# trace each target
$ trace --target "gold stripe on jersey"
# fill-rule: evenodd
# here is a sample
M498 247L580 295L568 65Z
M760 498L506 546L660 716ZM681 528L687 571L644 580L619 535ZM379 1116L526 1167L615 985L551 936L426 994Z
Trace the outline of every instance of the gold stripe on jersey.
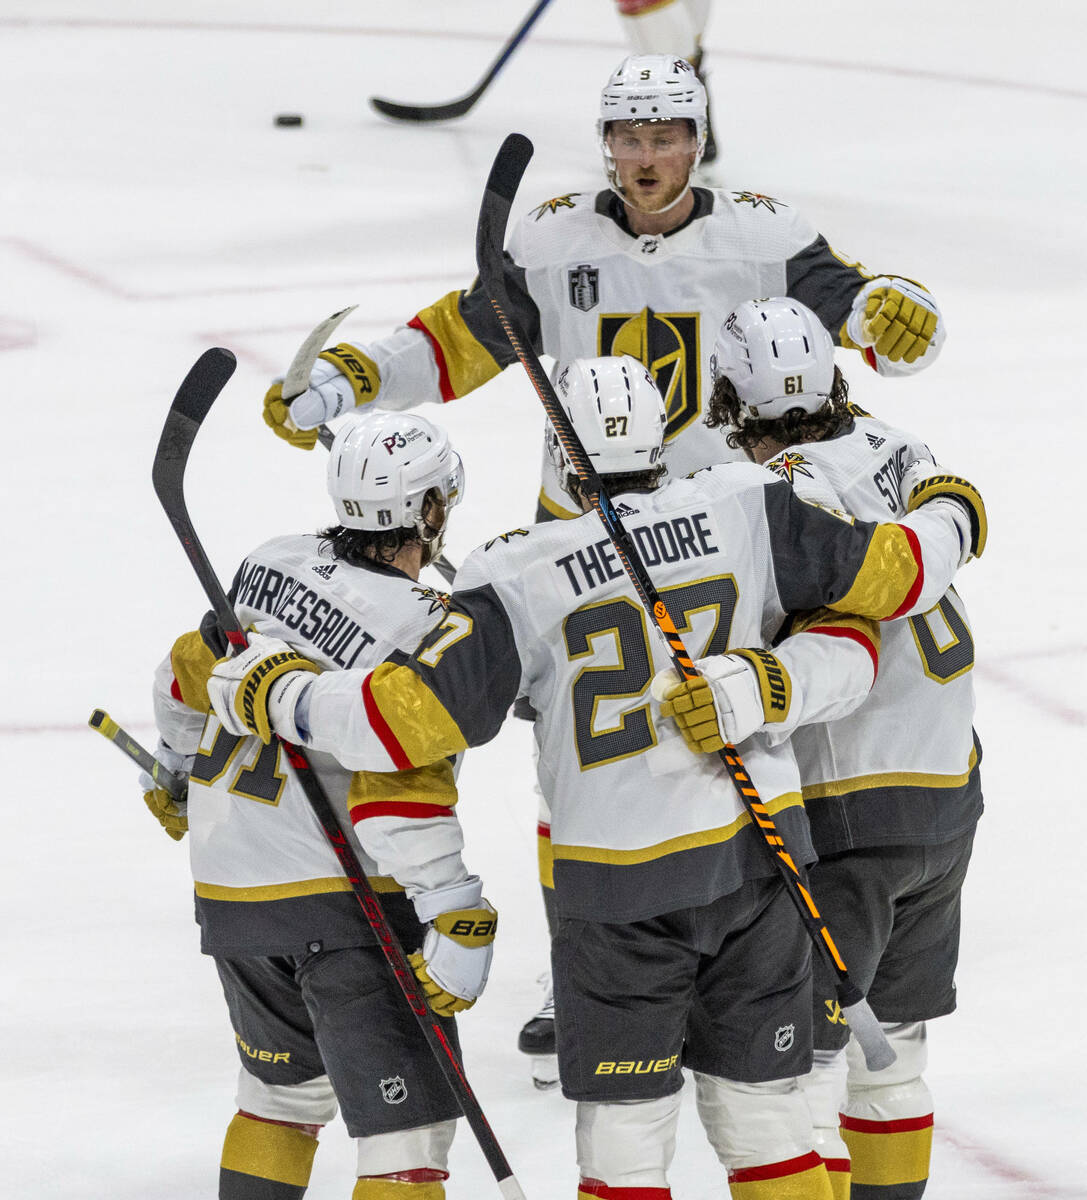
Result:
M290 899L313 895L349 892L353 890L350 881L344 876L308 879L278 884L246 886L229 886L212 884L196 881L194 887L197 897L210 900L251 903ZM369 882L374 891L380 893L400 892L405 889L390 876L369 876Z
M856 792L884 788L904 788L953 789L965 787L977 765L977 750L975 745L971 750L966 771L956 775L951 775L917 772L891 772L867 774L818 784L806 785L802 789L805 800L828 798Z
M541 506L555 518L563 520L575 519L583 514L570 509L566 509L548 496L542 488L539 494L538 501Z
M455 397L461 397L498 375L502 369L490 353L472 333L461 314L458 301L462 292L454 291L447 294L435 303L419 311L415 319L438 345L442 353L450 387Z
M678 836L650 846L631 850L619 850L588 846L553 844L555 861L564 860L626 866L633 866L704 846L720 844L730 840L751 823L751 816L745 811L729 824L714 829L702 830ZM772 815L803 804L800 793L788 792L763 804Z
M391 803L413 805L433 805L451 809L456 803L458 797L451 763L447 758L426 766L396 772L353 772L346 801L354 822L366 817L366 805Z
M831 609L881 620L893 617L916 597L921 573L921 560L917 541L912 532L897 524L882 523L876 526L863 562L848 592L839 600L829 605Z
M876 652L881 648L881 625L874 619L849 613L838 613L826 608L821 608L797 615L790 624L788 631L790 636L802 633L816 626L824 626L853 630L872 642Z
M175 642L171 650L171 667L184 704L195 711L207 713L211 708L206 685L217 657L204 641L199 631L191 631L180 636Z
M386 662L377 667L367 680L370 696L386 728L377 734L383 742L388 734L395 740L396 747L385 746L395 760L392 749L399 748L411 764L430 763L456 755L467 748L467 742L456 723L432 691L411 668Z

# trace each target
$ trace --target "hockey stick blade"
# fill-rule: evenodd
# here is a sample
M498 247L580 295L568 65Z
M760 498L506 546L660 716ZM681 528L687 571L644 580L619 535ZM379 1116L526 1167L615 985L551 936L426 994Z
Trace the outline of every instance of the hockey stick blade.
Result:
M95 709L88 720L88 725L115 744L128 758L139 766L153 778L156 784L164 789L176 800L184 799L187 789L186 783L171 772L102 709Z
M509 38L476 87L470 92L456 100L437 105L417 105L400 103L372 96L369 101L371 107L380 114L395 120L413 123L429 123L458 118L467 114L487 89L548 6L551 0L537 0L536 4Z
M532 154L532 143L521 134L511 134L503 141L488 178L477 225L477 266L482 286L513 349L529 377L568 459L581 482L581 490L601 519L619 560L649 617L668 646L673 665L683 679L690 679L698 674L662 598L650 576L636 545L625 529L532 347L525 343L514 324L505 283L503 245L512 202ZM717 753L754 828L758 829L815 948L838 979L837 992L842 1009L851 1008L859 1021L854 1031L869 1066L875 1071L892 1063L896 1056L862 994L851 978L792 856L755 788L735 747L729 745Z

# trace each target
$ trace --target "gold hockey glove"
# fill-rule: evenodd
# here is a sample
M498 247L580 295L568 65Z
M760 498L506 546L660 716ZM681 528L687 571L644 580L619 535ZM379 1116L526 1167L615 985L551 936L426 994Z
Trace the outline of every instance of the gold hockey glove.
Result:
M488 978L497 926L497 912L482 895L482 884L477 876L470 876L465 882L417 894L414 899L417 916L428 924L421 951L408 956L431 1009L440 1016L450 1016L471 1007L484 989ZM448 904L465 905L447 909Z
M268 390L264 399L263 419L276 435L295 447L312 451L318 440L317 429L299 429L290 417L289 404L282 398L282 380L277 380Z
M892 363L902 361L910 365L927 352L936 337L940 322L939 308L930 293L918 283L899 277L880 277L867 284L854 299L853 308L839 334L841 344L849 348L872 347L877 354Z
M178 802L163 788L154 788L144 792L144 800L152 814L159 822L169 837L176 841L180 841L188 830L187 807L186 801Z

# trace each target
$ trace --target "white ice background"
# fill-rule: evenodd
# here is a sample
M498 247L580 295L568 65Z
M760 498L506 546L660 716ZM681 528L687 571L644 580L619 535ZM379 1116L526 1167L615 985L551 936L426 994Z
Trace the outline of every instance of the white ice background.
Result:
M342 333L359 341L380 335L473 275L474 223L485 174L503 135L517 128L537 144L517 208L601 184L593 127L598 86L625 49L610 0L557 0L478 108L462 122L419 129L385 122L367 108L367 96L442 102L470 89L528 6L528 0L415 0L404 4L219 0L3 0L0 6L0 365L5 579L0 734L3 762L0 1192L13 1198L213 1196L237 1055L212 964L199 956L186 854L150 822L129 763L85 726L97 705L150 741L149 674L175 635L199 618L205 601L149 486L152 454L172 392L201 350L219 343L236 351L240 366L200 433L189 471L190 511L224 581L245 551L273 533L313 529L329 521L321 451L305 456L273 438L260 422L260 396L313 325L348 302L360 307ZM987 805L966 890L958 1013L932 1025L929 1080L937 1102L933 1200L1087 1197L1084 1146L1084 794L1083 467L1087 88L1082 75L1087 18L1082 1L717 2L707 37L723 186L766 192L801 208L840 251L926 282L941 302L951 335L939 363L915 381L882 381L842 352L857 401L918 433L985 493L992 527L987 556L960 577L976 630L978 709ZM534 980L547 954L536 885L529 728L512 720L492 745L469 755L462 779L469 853L504 921L489 991L461 1024L472 1083L531 1200L569 1200L576 1188L570 1103L532 1089L514 1037L538 1001ZM440 412L467 464L468 498L455 517L448 553L457 562L479 541L532 518L542 415L519 368ZM720 1200L728 1191L687 1102L673 1176L676 1200ZM354 1152L338 1122L325 1132L309 1194L316 1200L350 1195ZM455 1144L450 1199L498 1194L468 1129ZM304 113L302 128L274 127L277 112Z

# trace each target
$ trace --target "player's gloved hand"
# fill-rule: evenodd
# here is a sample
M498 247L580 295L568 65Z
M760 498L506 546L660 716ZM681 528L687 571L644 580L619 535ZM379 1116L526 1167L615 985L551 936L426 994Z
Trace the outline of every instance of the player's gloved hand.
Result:
M690 749L696 753L713 753L745 739L760 728L766 720L758 679L752 666L743 658L731 654L698 660L695 664L701 674L697 678L680 681L673 667L658 673L652 683L652 696L660 702L660 714L675 721Z
M373 360L359 349L348 344L343 343L321 352L309 376L309 389L290 402L290 418L299 429L310 429L334 419L349 410L374 400L380 387L379 371Z
M417 894L413 901L418 919L428 926L421 951L409 955L409 959L431 1009L440 1016L450 1016L471 1007L484 989L489 973L497 924L497 912L482 895L482 883L478 876L471 876L463 882Z
M945 506L958 526L963 547L959 566L983 553L987 538L987 516L984 501L975 486L961 476L949 473L930 461L916 460L907 466L900 480L900 497L907 511L912 512L922 505L934 504Z
M900 277L880 277L866 284L854 299L852 309L839 337L843 345L852 348L872 347L877 354L893 362L913 363L927 351L935 338L941 319L937 304L929 292L918 284Z
M295 708L301 693L319 667L279 639L255 633L250 635L248 647L235 657L216 660L208 683L208 695L213 709L227 731L238 736L256 735L267 745L275 733L293 742L301 740L294 720Z
M187 801L185 797L175 800L168 791L158 785L150 774L141 771L139 778L140 787L144 789L144 800L151 812L162 826L169 837L179 842L188 830ZM186 778L190 773L195 756L179 754L160 739L154 753L155 758L172 774Z
M296 447L312 451L318 439L317 429L299 429L290 416L290 409L282 394L283 379L276 379L265 395L263 417L266 424L280 437Z

